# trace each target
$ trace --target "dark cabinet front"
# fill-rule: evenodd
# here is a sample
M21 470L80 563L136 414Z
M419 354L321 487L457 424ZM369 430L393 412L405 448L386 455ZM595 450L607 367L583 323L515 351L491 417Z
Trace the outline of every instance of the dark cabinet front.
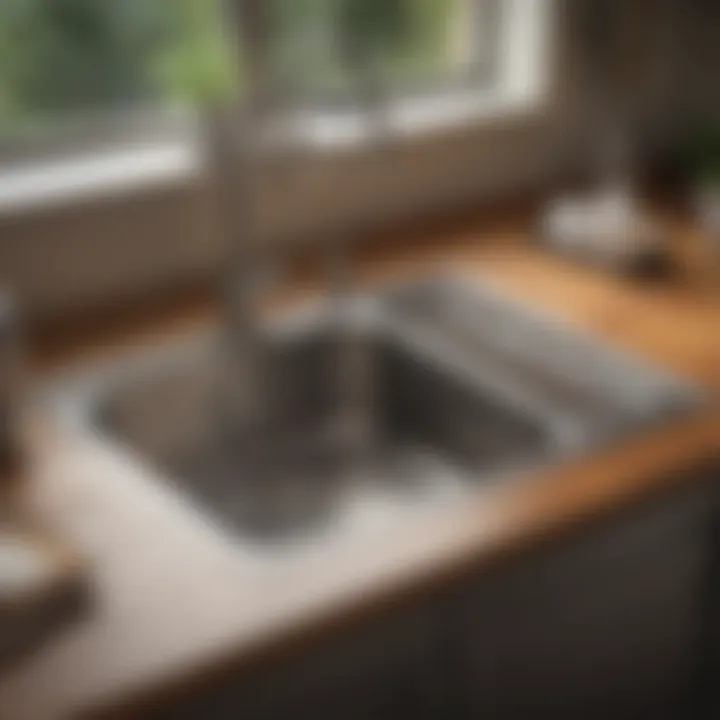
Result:
M485 573L406 608L364 622L297 652L292 658L236 682L228 681L162 716L168 720L232 719L253 720L395 720L399 718L481 718L485 720L522 720L549 717L560 720L688 718L692 705L701 651L712 550L708 531L714 508L713 472L690 485L592 524L583 523L577 531L494 572Z

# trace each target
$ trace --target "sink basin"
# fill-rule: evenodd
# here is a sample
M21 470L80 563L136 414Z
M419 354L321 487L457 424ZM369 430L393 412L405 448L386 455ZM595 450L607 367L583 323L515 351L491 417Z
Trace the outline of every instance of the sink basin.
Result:
M372 419L371 431L353 462L342 451L337 432L337 336L330 321L320 313L298 322L291 320L273 328L266 337L265 377L270 380L272 407L260 427L248 432L228 426L217 417L217 358L210 345L174 355L173 362L160 358L101 385L90 405L92 418L103 434L150 463L194 501L230 529L249 540L274 543L293 542L304 535L322 532L337 524L359 495L370 493L396 505L420 504L451 497L504 472L549 458L557 451L559 430L551 410L507 401L501 386L452 357L448 350L380 319L366 326L362 345L372 377L366 404Z
M118 363L66 392L85 424L95 428L106 441L152 467L196 507L247 542L290 547L300 539L338 531L357 521L357 508L373 506L392 518L409 509L454 499L484 483L517 478L523 470L553 463L695 406L700 398L694 389L587 336L458 277L438 276L379 291L365 301L369 308L360 346L371 381L362 389L370 430L352 454L344 451L338 424L340 348L332 314L322 303L268 323L264 331L264 375L272 392L265 400L262 421L246 429L218 411L224 394L216 342L210 339L141 356L135 362Z

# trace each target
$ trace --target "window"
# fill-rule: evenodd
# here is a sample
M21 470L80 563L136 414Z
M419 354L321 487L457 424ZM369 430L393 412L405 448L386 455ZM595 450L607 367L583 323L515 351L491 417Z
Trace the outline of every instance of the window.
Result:
M62 125L91 117L104 117L140 108L163 108L200 103L234 83L240 83L236 58L222 34L230 28L224 23L218 0L1 0L0 5L0 139L49 134ZM242 8L255 6L250 15L263 17L262 49L270 83L283 102L316 106L351 99L358 91L358 77L348 69L362 62L387 93L425 92L449 84L491 85L497 76L497 38L502 0L226 0ZM249 25L244 31L246 41L252 29Z
M315 104L353 96L361 80L355 72L365 66L373 73L384 91L391 94L426 90L458 83L490 83L493 77L493 41L497 35L497 0L270 0L270 65L283 97L310 100Z
M221 81L228 69L220 32L220 18L214 0L1 0L0 5L0 138L38 135L90 116L98 118L152 107L174 105L185 100L188 93Z

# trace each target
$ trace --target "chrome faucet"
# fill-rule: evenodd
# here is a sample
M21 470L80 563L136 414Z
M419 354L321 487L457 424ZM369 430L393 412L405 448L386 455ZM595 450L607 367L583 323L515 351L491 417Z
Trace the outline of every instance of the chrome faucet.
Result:
M241 434L263 425L272 404L269 384L263 374L266 366L258 321L259 307L273 264L268 247L262 244L259 237L255 195L260 154L258 144L269 97L265 67L264 37L266 26L263 4L247 0L226 0L223 6L230 26L235 29L248 26L253 31L244 33L242 42L235 43L238 66L248 69L242 75L250 80L240 96L239 88L234 88L233 97L220 103L206 114L203 130L210 177L213 211L222 241L225 265L219 298L222 318L218 402L222 434Z
M255 197L255 182L262 157L262 134L278 93L272 82L267 63L268 25L265 4L247 0L231 0L228 5L235 27L244 26L240 63L248 70L243 75L251 81L244 89L242 103L235 103L212 114L206 126L216 214L225 243L227 266L221 304L224 311L221 386L222 423L231 433L261 430L281 398L274 397L271 379L265 376L267 366L259 321L260 300L278 262L259 237ZM330 418L330 432L350 468L361 462L373 441L373 365L369 344L364 338L363 304L359 302L354 267L357 233L331 237L327 250L331 309L337 341L337 371L334 378L337 416ZM385 104L371 64L355 46L341 58L349 76L354 78L356 94L364 102L369 129L368 136L376 147L385 146Z

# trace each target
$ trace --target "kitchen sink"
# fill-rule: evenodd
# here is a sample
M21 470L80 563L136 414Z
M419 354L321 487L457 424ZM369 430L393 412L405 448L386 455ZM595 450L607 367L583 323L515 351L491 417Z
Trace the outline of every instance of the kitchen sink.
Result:
M510 401L500 383L453 357L447 349L423 336L379 319L365 328L360 341L370 375L364 405L371 420L366 438L352 454L345 452L338 431L338 335L330 319L321 313L308 320L284 322L269 330L264 340L264 375L272 392L262 421L245 430L219 417L217 358L210 344L181 357L175 352L172 362L159 358L107 383L93 399L92 420L102 433L149 462L198 505L235 532L249 540L274 543L290 542L337 527L359 497L371 495L387 508L442 501L501 474L553 456L558 450L563 421L551 409Z
M699 399L693 389L595 341L459 278L438 276L379 291L361 301L369 308L358 343L369 380L362 387L367 430L349 452L339 428L341 347L334 310L326 301L275 319L263 328L263 376L269 389L258 421L247 426L222 413L224 391L217 339L209 338L148 353L99 371L63 392L84 422L109 443L153 468L199 510L246 542L290 548L304 538L327 536L358 521L359 508L375 507L375 517L393 518L409 509L453 501L481 485L519 478L524 472L588 450L650 422L693 407Z

